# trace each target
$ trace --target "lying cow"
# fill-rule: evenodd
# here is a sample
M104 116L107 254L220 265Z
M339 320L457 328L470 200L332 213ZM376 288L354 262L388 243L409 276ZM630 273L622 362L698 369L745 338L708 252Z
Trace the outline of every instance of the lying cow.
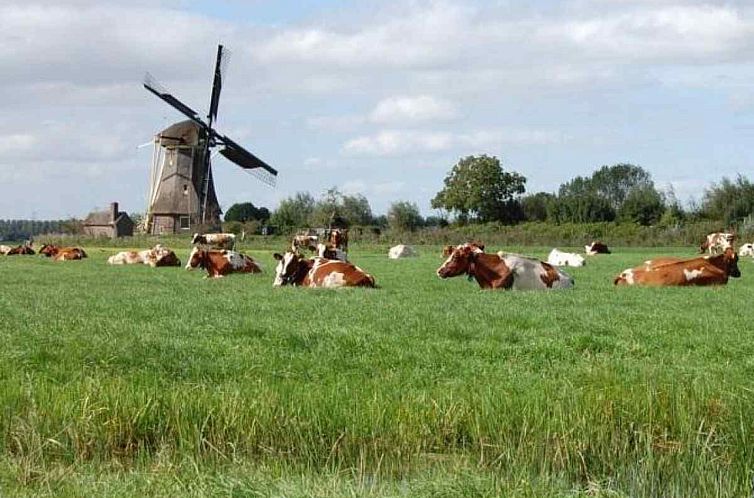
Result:
M707 252L710 254L718 254L722 253L729 248L733 248L733 243L735 239L735 234L721 232L709 233L700 246L700 254Z
M341 249L333 247L331 244L323 244L321 243L317 245L317 257L332 260L347 261L347 253Z
M447 259L453 252L457 246L446 245L443 247L442 256ZM466 244L479 248L483 253L485 246L482 242L472 241Z
M585 246L585 252L587 255L606 254L611 254L611 252L605 244L599 241L594 241L590 244Z
M482 289L511 289L518 290L561 289L573 287L574 281L570 276L549 264L540 261L536 259L514 254L508 254L501 252L495 255L491 254L485 254L482 249L475 245L467 243L455 247L448 258L437 271L437 275L444 279L464 274L474 278Z
M122 251L108 258L108 264L114 265L143 264L153 267L181 266L181 261L173 251L159 244L150 249L139 251Z
M614 281L614 285L665 286L690 286L723 285L728 282L729 277L737 278L741 275L737 264L738 256L733 249L729 247L721 254L690 259L666 258L659 258L646 261L642 266L624 270Z
M375 287L375 278L350 262L325 259L321 258L307 259L292 251L288 251L284 254L274 253L274 258L278 261L275 279L273 283L275 287L287 285L315 288L369 287Z
M747 244L744 244L740 247L738 252L739 256L750 256L754 257L754 244L750 243L745 243Z
M191 244L198 245L208 246L212 248L221 249L234 250L236 237L234 233L219 233L205 234L195 233L192 238Z
M328 242L330 245L336 249L339 249L346 253L348 252L348 231L345 229L331 229L329 233Z
M194 247L190 254L186 269L191 270L197 268L202 268L206 270L210 278L219 278L231 273L262 273L261 267L252 257L234 251L226 250L206 250L198 247Z
M12 249L12 247L7 245L0 245L0 255L7 255Z
M315 235L299 234L294 236L291 243L291 251L293 252L300 253L302 249L306 249L312 252L317 252L319 243L319 237Z
M21 245L10 249L10 250L5 254L9 256L14 255L34 255L35 251L31 247L27 245Z
M413 247L411 246L401 244L392 247L389 249L388 256L389 259L398 259L408 257L414 257L418 255Z
M86 253L82 248L76 247L62 247L50 244L45 244L39 249L39 254L46 257L51 257L54 261L73 260L80 260L88 257Z
M563 252L554 247L548 256L547 263L554 266L563 266L580 267L585 265L585 258L579 254Z

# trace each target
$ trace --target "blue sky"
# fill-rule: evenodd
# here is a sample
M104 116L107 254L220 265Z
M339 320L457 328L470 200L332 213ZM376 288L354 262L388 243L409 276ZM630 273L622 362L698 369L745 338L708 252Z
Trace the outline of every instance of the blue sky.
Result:
M141 88L142 75L148 70L187 104L204 112L208 101L216 44L221 41L233 51L220 105L218 128L279 169L278 186L271 190L220 157L214 163L218 196L223 207L245 200L273 208L280 199L303 189L317 194L332 186L367 196L377 214L397 200L415 201L425 214L447 171L461 156L485 153L501 157L504 166L526 175L528 192L556 190L560 183L609 163L630 162L648 168L661 188L672 186L681 199L700 199L705 187L723 176L754 175L750 151L754 133L754 8L747 2L702 2L691 0L441 1L244 1L194 2L8 0L0 8L0 88L5 97L0 122L0 218L55 218L83 215L116 199L128 212L144 211L151 151L135 147L182 116Z

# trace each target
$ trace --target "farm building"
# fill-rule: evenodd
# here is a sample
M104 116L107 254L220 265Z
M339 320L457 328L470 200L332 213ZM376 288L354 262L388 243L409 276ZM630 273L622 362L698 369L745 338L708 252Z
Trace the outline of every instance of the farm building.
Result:
M83 229L85 234L92 236L114 238L133 235L134 223L126 212L119 211L119 206L117 202L112 202L109 210L91 212L86 218L83 223Z

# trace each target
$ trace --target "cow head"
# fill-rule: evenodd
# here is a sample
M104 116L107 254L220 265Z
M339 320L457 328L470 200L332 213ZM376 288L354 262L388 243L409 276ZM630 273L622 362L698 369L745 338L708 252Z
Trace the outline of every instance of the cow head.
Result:
M483 252L482 247L474 243L466 243L453 248L446 260L436 272L440 278L448 278L457 276L469 272L475 260L477 255Z
M196 244L201 242L202 235L199 233L194 233L192 237L191 244Z
M727 274L731 277L738 278L742 275L738 266L738 256L736 252L730 247L728 247L723 254L723 258L727 268Z
M199 248L194 246L189 256L187 264L185 268L188 270L194 269L199 267L204 268L206 264L207 251Z
M278 261L276 268L276 273L273 286L295 285L303 279L303 275L309 270L310 261L293 251L288 251L284 254L276 253L273 254L274 259Z

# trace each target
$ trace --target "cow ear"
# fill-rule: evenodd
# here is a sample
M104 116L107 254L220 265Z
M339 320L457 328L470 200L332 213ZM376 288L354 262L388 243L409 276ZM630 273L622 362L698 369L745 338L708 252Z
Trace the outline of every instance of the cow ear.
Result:
M279 261L283 259L283 256L279 253L274 253L273 256L274 259Z

